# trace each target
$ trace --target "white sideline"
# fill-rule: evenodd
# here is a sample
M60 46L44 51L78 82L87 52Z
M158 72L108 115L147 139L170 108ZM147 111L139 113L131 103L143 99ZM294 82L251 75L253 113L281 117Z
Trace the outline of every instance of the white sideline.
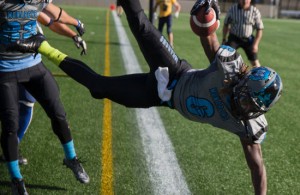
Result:
M172 144L166 132L162 121L156 108L151 108L149 109L136 109L136 114L141 137L149 173L152 184L153 191L155 195L182 195L191 194L178 163ZM112 11L113 16L117 32L119 38L120 46L125 68L128 74L135 73L141 73L142 71L136 57L123 26L115 11Z

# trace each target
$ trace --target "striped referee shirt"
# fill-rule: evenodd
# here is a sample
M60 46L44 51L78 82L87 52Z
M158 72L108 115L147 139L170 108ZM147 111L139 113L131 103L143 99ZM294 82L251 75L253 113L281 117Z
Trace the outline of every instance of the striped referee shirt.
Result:
M226 16L224 21L224 25L229 25L231 26L230 31L231 34L233 34L238 37L243 38L247 38L251 36L253 32L254 29L262 29L264 28L260 12L257 8L252 5L251 5L249 9L245 10L241 8L240 4L235 4L230 7L230 8Z

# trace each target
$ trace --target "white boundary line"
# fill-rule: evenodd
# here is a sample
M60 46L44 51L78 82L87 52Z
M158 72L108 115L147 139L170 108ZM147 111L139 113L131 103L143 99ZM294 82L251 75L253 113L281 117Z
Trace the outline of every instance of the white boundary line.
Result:
M187 185L184 177L180 168L171 142L166 132L162 121L156 108L152 108L148 109L136 109L136 115L144 149L147 164L153 189L154 195L182 195L191 194ZM123 26L115 11L112 11L113 16L117 32L119 38L120 46L125 68L128 74L135 73L141 73L142 71L136 57Z

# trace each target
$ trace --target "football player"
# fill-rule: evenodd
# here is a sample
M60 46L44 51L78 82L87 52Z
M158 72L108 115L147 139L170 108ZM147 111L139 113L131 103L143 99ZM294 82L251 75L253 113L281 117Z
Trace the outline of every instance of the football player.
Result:
M42 34L29 39L18 42L17 49L24 52L34 50L46 56L56 64L72 78L89 89L92 96L98 99L107 98L124 106L134 108L146 108L154 106L164 106L178 111L184 117L193 121L210 124L218 128L223 129L238 136L250 171L255 194L267 194L267 177L262 154L261 145L267 133L268 124L264 114L271 109L281 96L283 86L281 78L273 69L266 67L260 67L249 70L242 58L233 48L219 44L216 32L206 37L200 37L200 41L207 56L211 63L207 69L193 69L189 63L177 56L167 41L148 19L143 10L139 1L131 0L122 0L121 4L126 14L129 25L150 68L149 73L142 73L118 76L103 76L96 73L82 62L71 58L49 45ZM196 14L201 7L212 8L219 14L219 8L215 0L197 0L190 14Z
M66 18L65 12L61 9L52 8L49 4L51 0L21 0L19 1L11 0L0 1L0 20L1 22L0 35L0 118L2 127L1 136L1 145L4 157L5 157L9 173L12 180L12 194L28 194L24 182L23 177L20 171L18 160L18 138L17 134L18 130L19 106L18 102L19 98L18 92L20 84L33 95L41 105L46 112L50 119L53 131L56 134L62 145L65 156L63 161L66 166L72 170L77 180L83 183L89 183L89 177L83 168L77 157L74 144L66 117L65 111L59 96L59 92L57 84L51 73L46 68L42 62L40 55L34 55L30 53L23 53L16 51L7 51L9 45L19 40L25 40L37 34L37 18L43 9L49 16L52 14L55 21L65 22ZM78 20L76 24L78 28Z
M86 42L80 37L85 33L84 24L79 20L75 19L69 15L64 11L61 15L65 18L64 22L70 25L76 24L75 27L78 33L75 32L71 29L65 24L56 19L55 21L49 16L45 12L41 12L37 19L38 22L44 26L50 28L54 32L61 35L71 38L74 42L77 48L82 48L81 55L86 55L87 47ZM19 104L19 123L18 138L20 143L30 124L32 117L34 104L36 101L32 95L27 91L25 89L21 84L19 87L19 97L20 95ZM22 156L19 149L18 159L20 165L24 165L28 164L28 160ZM51 10L63 10L52 3L48 5ZM43 34L43 31L39 24L37 24L38 31Z

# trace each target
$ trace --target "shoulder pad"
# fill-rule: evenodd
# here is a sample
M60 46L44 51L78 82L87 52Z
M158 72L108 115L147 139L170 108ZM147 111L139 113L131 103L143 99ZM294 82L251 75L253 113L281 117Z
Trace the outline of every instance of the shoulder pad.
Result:
M225 79L231 79L235 80L237 76L240 72L240 70L243 64L243 60L241 56L235 49L228 46L222 45L217 52L216 57L216 61L218 65L219 68L222 69L225 77Z

